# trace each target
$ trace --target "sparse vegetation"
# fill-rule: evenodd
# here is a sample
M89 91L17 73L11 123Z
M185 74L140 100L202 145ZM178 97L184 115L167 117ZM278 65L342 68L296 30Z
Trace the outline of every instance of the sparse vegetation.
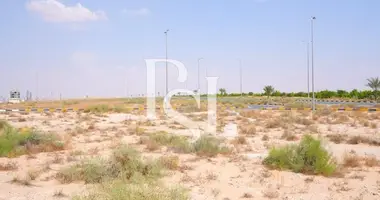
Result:
M201 136L194 144L194 150L196 153L196 154L200 156L213 157L219 154L227 154L231 152L232 151L228 148L223 146L221 146L221 142L219 139L209 136Z
M255 125L251 124L249 125L241 126L240 129L240 133L246 135L255 135L256 133L256 129Z
M16 157L28 153L48 152L55 151L63 150L65 148L65 144L58 136L54 134L42 133L34 129L26 128L21 129L17 129L5 122L1 122L0 137L0 157Z
M82 163L63 169L57 174L56 178L62 183L68 183L76 181L84 181L87 183L99 183L105 181L112 180L120 177L125 180L142 179L154 179L162 175L161 169L161 165L157 161L147 162L142 162L141 156L138 152L131 148L126 146L122 146L114 151L110 159L108 160L95 159L86 161Z
M275 148L271 149L268 156L263 160L263 164L270 168L283 169L287 169L297 173L314 174L319 174L329 176L333 174L337 168L337 164L329 152L323 148L320 140L316 139L309 135L305 135L302 139L300 143L296 145L288 145L283 147Z

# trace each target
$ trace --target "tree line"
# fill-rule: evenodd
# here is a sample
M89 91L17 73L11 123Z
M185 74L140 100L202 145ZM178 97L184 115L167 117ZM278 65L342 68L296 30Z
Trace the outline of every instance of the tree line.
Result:
M362 99L370 99L377 100L380 95L380 81L379 76L375 78L371 78L367 79L367 83L366 86L371 90L361 90L354 89L350 91L342 90L335 90L337 91L329 90L324 90L315 92L315 97L323 99L327 98L339 98ZM255 93L251 92L247 93L227 93L226 88L220 88L218 96L265 96L269 98L270 96L275 97L312 97L312 93L308 94L307 92L291 92L289 93L278 91L273 86L269 85L264 87L262 93Z

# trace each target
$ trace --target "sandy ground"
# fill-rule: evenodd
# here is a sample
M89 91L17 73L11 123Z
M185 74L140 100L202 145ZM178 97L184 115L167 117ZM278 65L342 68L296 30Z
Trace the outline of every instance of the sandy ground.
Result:
M329 178L321 176L305 175L286 171L268 170L262 164L262 160L266 155L271 147L298 142L302 135L309 133L322 138L327 149L341 162L344 155L351 151L360 156L374 156L380 160L380 147L361 143L357 144L335 143L328 140L326 135L335 135L340 134L347 138L359 135L376 140L380 138L380 113L371 114L365 113L330 113L325 115L313 116L313 120L309 114L283 111L258 111L245 114L226 112L218 116L218 121L227 126L215 135L226 139L226 143L234 149L235 154L226 156L221 155L213 158L200 158L195 155L187 154L177 154L164 149L153 152L147 151L144 145L137 144L141 136L132 133L131 128L138 122L144 122L139 125L148 132L165 131L174 134L193 136L192 132L183 128L172 120L158 119L149 124L145 123L147 118L141 114L106 114L102 115L69 113L39 114L32 114L24 115L16 113L1 114L0 119L6 120L15 127L34 127L47 132L54 132L70 140L70 148L64 151L26 155L15 158L0 158L0 164L15 163L18 168L12 171L0 171L0 200L26 200L69 199L88 190L89 185L81 183L62 184L55 180L55 174L61 169L73 163L93 157L108 155L115 146L122 143L128 144L142 152L144 156L158 157L162 155L178 155L181 165L187 166L189 170L177 171L172 171L161 180L167 185L172 186L181 185L191 190L191 199L198 200L221 199L219 200L250 199L313 199L317 200L338 199L380 199L380 166L348 168L343 176ZM311 125L306 122L286 122L279 126L271 127L267 125L270 121L283 119L285 115L293 115L298 118L314 121ZM40 171L39 176L30 181L31 185L27 186L11 182L16 177L24 177L34 171ZM240 129L251 125L255 127L255 133L248 135L240 134ZM288 141L281 137L285 130L290 131L295 135L295 141ZM238 136L245 137L247 144L231 144ZM205 118L205 113L193 113L189 116L194 119ZM65 194L56 197L57 192ZM233 123L237 124L236 128Z

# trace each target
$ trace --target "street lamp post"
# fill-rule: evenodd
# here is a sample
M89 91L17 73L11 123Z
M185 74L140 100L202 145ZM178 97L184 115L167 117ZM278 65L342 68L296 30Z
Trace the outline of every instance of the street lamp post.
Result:
M199 94L200 90L200 60L204 59L202 58L198 58L198 86L197 90L198 89L197 91ZM207 71L206 72L207 74Z
M240 78L240 92L241 96L243 95L242 88L243 90L242 86L243 88L242 79L242 63L240 58L239 60L239 64Z
M168 29L164 32L165 34L165 38L166 54L166 94L168 94L168 61L167 63L168 58L168 54L167 41L167 35L169 31L169 29Z
M303 41L301 42L306 44L306 45L307 63L307 91L308 95L307 93L308 101L310 98L310 55L309 51L310 47L308 46L310 46L310 42L307 42Z
M313 34L314 28L314 20L317 18L315 17L311 17L311 59L312 81L312 110L315 111L315 100L314 83L314 32Z

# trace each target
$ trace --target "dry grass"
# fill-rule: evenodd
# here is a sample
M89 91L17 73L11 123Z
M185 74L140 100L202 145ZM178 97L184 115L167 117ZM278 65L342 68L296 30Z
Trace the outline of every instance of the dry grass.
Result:
M240 126L240 134L247 135L255 135L257 131L255 125L251 124L247 125Z
M179 166L180 161L178 156L163 156L159 158L159 162L167 169L172 170L176 170L180 169L180 164Z
M248 144L248 143L247 139L243 136L239 136L230 142L235 145L243 145Z
M330 134L326 136L328 139L336 144L339 144L345 142L345 141L347 137L347 135L337 134Z
M365 166L372 167L378 166L380 165L380 161L374 156L367 156L363 158Z
M281 119L275 118L276 119L272 119L268 121L265 125L265 127L271 129L275 128L286 127L286 125Z
M267 135L263 135L261 139L263 141L268 141L269 140L269 136Z
M281 137L281 139L284 139L288 141L294 141L298 139L297 136L288 129L285 129Z
M21 178L17 176L16 176L10 181L11 182L9 183L16 184L24 186L32 186L31 181L29 177Z
M8 161L10 162L5 163L7 164L0 163L0 171L10 171L17 170L18 168L16 163L14 162Z
M358 144L362 143L363 144L367 144L375 146L380 146L380 141L378 139L374 139L367 137L356 135L358 136L352 136L352 137L348 139L347 143L350 144Z
M344 156L343 161L343 167L348 167L353 168L362 166L361 165L361 160L363 159L355 154L350 154L346 153Z
M380 165L380 161L374 156L365 156L363 157L358 155L354 153L346 153L344 156L343 163L343 167L353 168L358 167L362 167L363 165L369 167L373 167L378 166Z
M269 199L274 199L278 198L280 194L279 193L278 191L274 189L269 189L269 188L263 191L263 196Z
M378 127L377 124L378 123L371 122L370 126L372 129L376 129Z
M54 192L53 197L60 198L64 198L69 196L65 194L64 194L62 190L58 190Z

